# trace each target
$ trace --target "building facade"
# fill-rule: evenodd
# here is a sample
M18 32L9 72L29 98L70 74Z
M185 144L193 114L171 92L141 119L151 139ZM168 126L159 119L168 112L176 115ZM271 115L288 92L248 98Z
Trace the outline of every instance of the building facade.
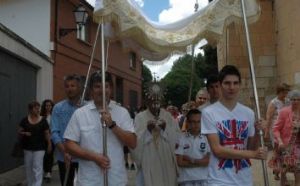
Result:
M300 7L300 2L296 0L289 1L288 3L280 0L259 0L261 8L261 14L258 21L249 25L249 29L252 47L254 63L256 75L256 80L260 105L263 117L265 116L266 106L270 99L276 95L276 85L280 83L287 83L296 88L300 86L300 65L299 61L300 57L300 44L300 36L297 34L300 30L300 25L298 23L300 15L299 9ZM240 98L246 104L255 109L253 92L250 74L250 70L244 28L241 19L239 22L233 23L226 28L225 33L218 45L218 54L219 68L227 64L232 64L237 66L241 71L243 79L242 84L243 82L242 94Z
M11 156L12 149L18 138L17 135L17 127L21 119L27 115L27 104L33 100L41 100L47 97L52 97L52 77L51 79L53 64L51 59L42 52L9 29L0 23L0 86L0 103L1 107L0 112L0 141L2 149L3 149L0 154L0 173L15 167L22 163L21 159L16 159Z
M0 22L6 26L35 47L51 58L54 63L53 70L53 86L53 97L46 97L58 101L64 97L63 86L63 77L68 74L74 73L86 75L90 59L93 44L95 39L97 24L93 22L93 7L84 0L31 0L25 1L11 0L9 1L5 0L0 2ZM115 84L114 91L114 99L126 106L137 107L141 104L141 75L142 63L139 56L132 51L123 48L119 42L109 42L108 53L108 71L112 73ZM81 32L72 32L64 36L60 36L59 32L61 28L77 28L74 17L73 10L81 3L88 12L89 16L87 23ZM93 63L92 71L98 70L101 62L101 54L100 40L99 38Z
M66 75L75 73L86 77L98 24L93 22L93 7L84 0L28 0L24 1L14 0L1 0L0 5L0 84L0 103L2 107L0 114L0 134L1 146L6 150L0 154L0 172L6 171L15 167L22 163L22 161L13 159L10 154L17 137L16 135L17 127L21 118L27 115L27 104L34 99L40 102L46 99L52 99L56 102L64 98L63 84L63 80ZM141 105L142 83L141 79L142 73L142 63L139 56L133 51L122 47L121 42L106 40L108 57L107 58L108 63L107 70L113 75L114 87L113 99L125 106L133 109L137 108ZM87 23L80 31L73 31L63 37L60 33L61 28L77 28L74 17L73 10L81 3L88 12L89 16ZM101 57L100 37L98 41L91 71L93 72L100 69Z
M98 24L94 22L92 17L94 8L85 1L73 0L64 0L66 1L53 0L51 6L51 43L53 43L53 47L51 51L51 57L55 60L54 69L54 74L53 78L54 84L54 100L58 101L64 98L63 85L63 79L65 75L75 73L86 76L91 57L92 49L95 41ZM107 64L108 62L107 69L112 75L114 83L114 91L113 98L122 105L137 108L141 103L141 76L142 64L140 58L132 51L123 49L121 43L114 41L106 40ZM82 4L88 12L89 17L88 17L86 25L79 31L70 32L70 33L64 36L60 35L60 30L64 28L76 28L77 26L75 22L73 11L79 4ZM100 70L101 64L101 39L99 34L92 67L92 71Z

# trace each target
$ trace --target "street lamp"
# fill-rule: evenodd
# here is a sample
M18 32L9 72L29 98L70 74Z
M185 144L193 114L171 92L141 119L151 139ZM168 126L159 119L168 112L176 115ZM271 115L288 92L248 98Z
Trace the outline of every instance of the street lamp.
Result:
M199 7L199 5L198 0L196 0L196 2L194 6L194 12L197 12Z
M81 4L72 12L74 13L76 25L78 25L78 28L60 28L59 31L59 37L63 37L67 35L69 33L73 31L81 30L82 26L85 25L88 17L88 13L82 5Z

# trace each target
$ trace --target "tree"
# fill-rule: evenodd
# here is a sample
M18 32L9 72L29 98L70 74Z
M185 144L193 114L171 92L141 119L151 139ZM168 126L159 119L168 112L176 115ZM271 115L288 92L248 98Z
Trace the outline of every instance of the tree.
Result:
M150 70L147 66L143 64L142 67L142 88L144 89L147 83L152 81L153 77L152 78L152 74ZM144 93L142 93L142 97L144 100Z
M150 70L147 66L143 64L142 67L142 83L144 84L148 82L151 82L153 78L152 75L152 74Z
M207 45L202 48L204 51L204 56L196 56L196 58L201 58L194 61L201 61L200 63L196 63L195 73L196 71L196 73L199 77L201 79L207 78L210 74L217 74L218 72L218 66L217 53L217 49L209 45Z
M218 74L217 61L217 50L210 46L203 47L204 53L204 57L200 52L197 56L185 55L181 57L176 61L175 61L173 66L170 71L161 81L167 89L166 97L166 102L170 102L175 106L179 107L188 100L188 95L191 76L191 64L194 57L195 70L193 76L192 99L194 98L198 90L205 86L204 82L204 78L206 78L211 74Z
M181 57L176 61L174 63L173 67L172 67L170 72L161 80L162 84L164 84L167 89L166 97L166 101L171 103L176 106L179 107L184 103L187 101L188 97L189 87L191 76L191 63L193 59L192 55L186 55L182 57ZM202 81L196 73L193 74L194 82L194 84L192 90L192 95L194 96L201 86L204 86ZM194 58L195 62L195 67L197 68L199 61L196 60L203 60L201 57L197 58L198 59Z

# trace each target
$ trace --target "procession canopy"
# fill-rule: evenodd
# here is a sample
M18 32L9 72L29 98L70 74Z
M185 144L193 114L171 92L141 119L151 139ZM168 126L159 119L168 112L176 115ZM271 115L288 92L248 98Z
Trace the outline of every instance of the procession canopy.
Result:
M204 8L181 20L170 24L159 24L148 19L134 0L97 0L95 5L94 20L99 23L110 23L106 25L109 38L121 41L123 46L135 51L146 60L157 61L167 58L171 54L182 52L186 52L187 45L196 44L203 38L207 39L209 43L216 44L218 40L223 33L226 26L237 19L242 17L240 0L215 0L210 3ZM246 10L246 14L250 22L253 22L257 20L260 14L260 8L257 0L245 0Z

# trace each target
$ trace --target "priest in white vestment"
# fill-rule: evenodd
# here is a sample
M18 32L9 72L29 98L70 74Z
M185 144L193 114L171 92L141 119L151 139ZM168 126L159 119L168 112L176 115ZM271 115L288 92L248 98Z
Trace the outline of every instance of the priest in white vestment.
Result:
M178 125L169 112L162 108L160 108L162 96L156 94L160 94L160 87L156 82L151 85L154 91L151 91L151 86L150 89L150 93L146 94L146 99L147 109L144 111L136 115L134 122L136 133L138 137L138 143L136 149L132 153L138 168L137 179L137 186L177 186L177 167L175 155L175 147L181 134L181 132Z

